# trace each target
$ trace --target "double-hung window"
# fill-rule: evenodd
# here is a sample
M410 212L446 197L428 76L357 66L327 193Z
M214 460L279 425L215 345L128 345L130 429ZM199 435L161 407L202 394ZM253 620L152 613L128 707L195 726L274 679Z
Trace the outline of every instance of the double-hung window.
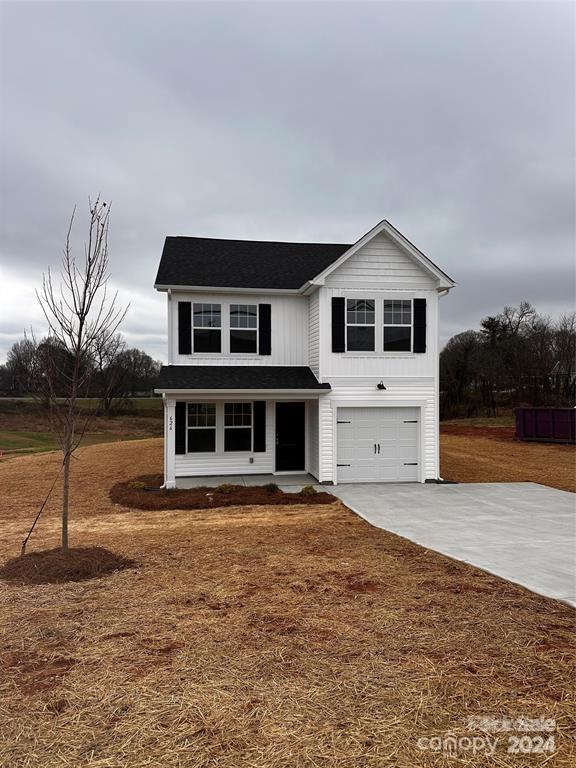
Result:
M212 452L216 452L216 407L215 403L188 403L187 414L188 453Z
M221 305L209 303L193 303L193 334L194 344L193 351L196 353L221 353Z
M251 402L236 402L234 403L225 403L224 408L224 451L252 451L252 434L253 418Z
M346 312L346 347L347 351L375 351L375 301L372 299L347 299Z
M258 347L258 306L254 304L230 304L230 353L249 353L256 354Z
M412 300L384 300L383 327L383 350L386 352L390 351L399 352L410 352L412 349Z

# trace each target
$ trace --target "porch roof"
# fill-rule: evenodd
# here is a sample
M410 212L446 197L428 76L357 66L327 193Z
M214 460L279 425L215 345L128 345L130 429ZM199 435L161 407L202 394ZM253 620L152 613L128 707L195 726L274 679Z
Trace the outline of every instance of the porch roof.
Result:
M156 391L162 392L188 390L291 390L324 391L332 389L329 383L320 383L308 366L277 366L261 365L257 366L235 365L170 365L162 367Z

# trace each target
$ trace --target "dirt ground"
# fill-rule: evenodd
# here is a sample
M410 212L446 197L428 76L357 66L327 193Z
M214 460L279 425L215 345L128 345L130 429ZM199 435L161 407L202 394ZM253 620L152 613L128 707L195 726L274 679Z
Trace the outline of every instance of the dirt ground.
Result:
M134 443L92 446L81 450L74 466L71 544L85 547L100 546L138 563L133 567L91 581L22 586L0 583L0 766L36 766L242 768L351 768L453 766L454 760L418 746L418 740L447 734L482 737L481 731L466 726L468 716L554 718L555 753L547 765L572 766L576 758L574 610L370 526L340 505L230 508L223 510L150 512L129 510L112 504L107 493L114 482L160 470L162 455L161 440L143 440L135 453ZM0 561L17 555L21 538L58 469L56 454L17 457L0 465ZM544 764L551 755L508 754L509 734L499 734L494 758L462 749L460 765L525 767ZM32 540L30 550L55 547L58 542L56 498Z
M576 447L571 445L522 442L514 440L514 427L492 426L478 427L451 423L441 426L441 474L446 479L462 482L534 482L576 493Z

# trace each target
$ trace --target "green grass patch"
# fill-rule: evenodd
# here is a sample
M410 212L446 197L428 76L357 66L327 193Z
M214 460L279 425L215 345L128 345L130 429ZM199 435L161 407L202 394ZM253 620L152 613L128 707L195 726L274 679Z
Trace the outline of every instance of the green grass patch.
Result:
M55 436L50 432L20 431L0 430L0 451L7 455L18 455L58 450L60 447ZM134 435L128 434L121 436L103 433L86 433L81 444L83 446L128 440L142 439L142 435Z
M441 420L441 425L455 425L473 427L492 427L515 426L515 417L513 412L508 412L494 417L484 417L464 418L445 420Z

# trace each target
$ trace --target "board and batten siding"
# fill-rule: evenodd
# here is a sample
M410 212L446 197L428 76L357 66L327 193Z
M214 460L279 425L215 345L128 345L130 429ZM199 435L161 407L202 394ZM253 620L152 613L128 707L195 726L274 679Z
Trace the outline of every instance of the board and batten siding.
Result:
M266 401L266 452L225 452L223 442L223 432L221 425L216 431L216 453L203 453L175 454L175 477L220 475L255 474L266 474L274 472L275 433L275 403L271 401ZM243 400L248 398L221 397L217 398L210 395L200 395L195 398L185 398L189 402L227 402Z
M360 287L369 287L378 284L385 284L388 288L405 287L417 289L437 288L438 281L427 273L413 258L408 255L382 232L374 237L362 247L326 278L325 285L329 287L341 287L345 288Z
M316 290L309 298L309 366L317 377L319 376L320 366L320 291Z
M364 403L380 401L383 408L388 404L393 407L411 406L411 402L423 403L422 412L423 423L421 428L422 442L420 450L420 459L423 465L423 479L434 479L439 477L438 432L436 377L406 378L386 378L386 391L376 390L380 377L361 379L355 378L343 378L331 379L332 390L330 395L319 400L319 429L320 443L319 466L319 481L324 482L336 482L336 456L335 411L338 403L343 407L350 407Z
M171 346L170 364L178 365L194 364L215 365L292 365L297 366L308 365L308 348L309 336L308 297L268 294L264 293L244 294L185 292L172 291L171 303L169 339ZM222 305L222 323L223 349L226 349L225 337L229 332L229 304L251 304L266 303L271 305L271 355L245 354L229 354L225 353L178 355L178 301L186 301L204 303L217 303Z
M415 377L436 376L438 361L438 295L436 290L389 290L374 286L370 289L322 288L320 292L321 321L320 338L321 380L332 382L333 377L344 376L378 376L384 380L386 376ZM403 299L426 298L426 353L396 352L348 352L332 353L331 326L332 297L359 298L371 298L378 302L382 302L386 299ZM376 338L382 338L377 331ZM376 319L382 316L380 311Z

